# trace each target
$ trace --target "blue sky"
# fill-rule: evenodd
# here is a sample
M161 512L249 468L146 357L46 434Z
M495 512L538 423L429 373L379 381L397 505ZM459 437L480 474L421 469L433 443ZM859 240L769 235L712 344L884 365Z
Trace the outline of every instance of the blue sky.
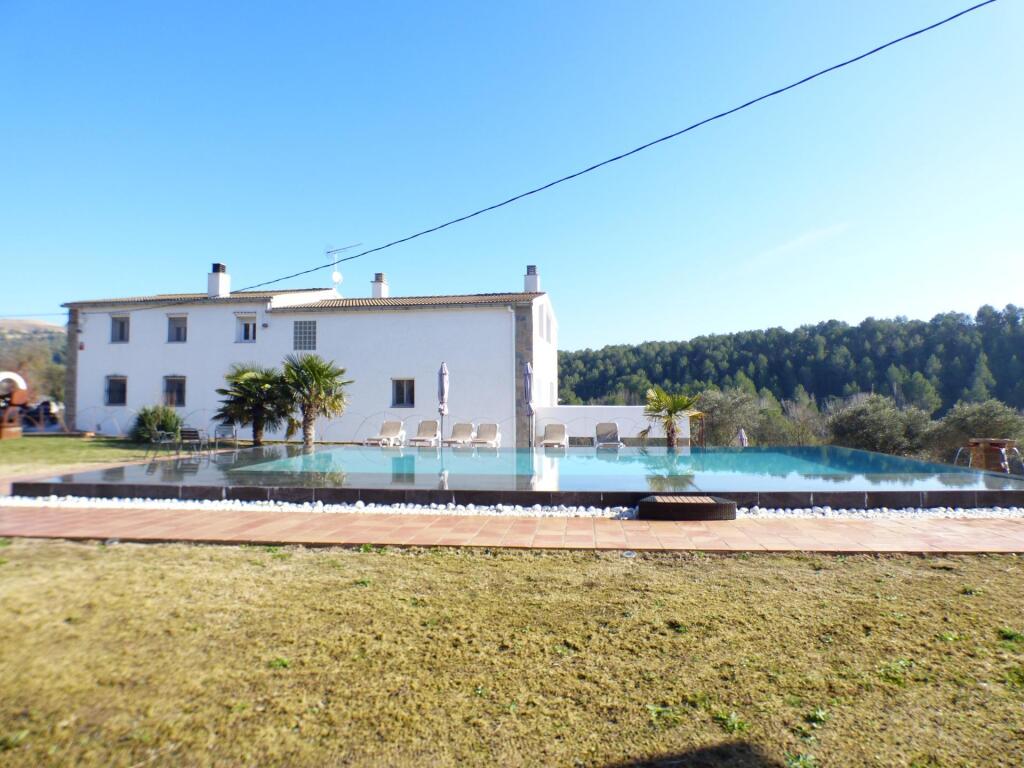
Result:
M486 205L679 128L961 9L967 1L759 2L287 3L40 3L0 0L0 266L0 315L57 312L63 300L203 289L210 262L224 261L238 288L322 262L324 248L356 242L377 245ZM526 263L537 263L559 316L563 349L839 319L856 322L867 316L929 317L939 311L1024 302L1024 45L1024 3L1005 1L804 87L519 204L344 266L344 295L367 295L373 271L387 271L395 294L518 290ZM294 285L330 285L329 269Z

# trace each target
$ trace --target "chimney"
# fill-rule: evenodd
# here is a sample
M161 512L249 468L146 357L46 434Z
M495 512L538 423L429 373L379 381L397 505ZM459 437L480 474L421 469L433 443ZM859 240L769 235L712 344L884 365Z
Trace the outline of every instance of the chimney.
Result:
M375 277L371 284L372 288L372 298L389 298L389 286L386 278L385 273L375 273Z
M524 280L524 292L541 292L540 282L540 278L535 265L528 265L526 269L526 274Z
M209 298L222 298L230 295L230 277L226 270L226 266L221 263L212 263L211 272L208 276L208 289L207 293Z

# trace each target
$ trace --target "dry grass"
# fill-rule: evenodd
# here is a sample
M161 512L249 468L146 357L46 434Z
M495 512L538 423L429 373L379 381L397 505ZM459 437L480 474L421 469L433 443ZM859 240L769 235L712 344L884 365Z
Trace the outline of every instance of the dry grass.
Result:
M650 555L627 560L617 554L492 552L443 550L381 551L80 544L15 540L0 550L0 762L10 765L327 765L603 765L689 754L675 765L696 765L699 749L735 743L707 756L713 765L897 766L1020 765L1024 760L1024 576L1024 562L1011 556L954 558Z
M110 438L90 438L55 436L48 435L0 441L0 481L27 475L60 470L66 471L86 469L93 465L139 460L147 457L147 446Z

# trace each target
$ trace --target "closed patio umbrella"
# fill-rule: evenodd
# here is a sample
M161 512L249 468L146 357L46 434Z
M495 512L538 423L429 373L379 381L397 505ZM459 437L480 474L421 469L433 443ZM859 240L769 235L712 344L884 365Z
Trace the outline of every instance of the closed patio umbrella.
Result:
M443 443L444 429L444 416L448 414L449 378L449 372L446 363L442 362L441 366L438 372L438 412L440 417L441 439L438 444Z
M526 412L530 419L530 427L529 444L532 448L534 440L534 423L533 418L535 413L533 403L532 393L533 373L531 362L525 362L523 370L523 388Z

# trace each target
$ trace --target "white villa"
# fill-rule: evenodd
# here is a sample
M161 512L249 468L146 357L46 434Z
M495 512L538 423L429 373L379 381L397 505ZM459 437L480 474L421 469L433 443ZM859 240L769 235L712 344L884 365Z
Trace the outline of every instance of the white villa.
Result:
M620 406L558 406L557 323L550 296L542 291L536 266L528 266L521 292L428 296L391 296L385 274L376 273L366 298L343 298L335 288L232 292L225 265L213 264L205 292L69 302L67 422L71 428L111 435L127 433L139 408L164 402L178 409L187 425L212 430L226 371L234 362L278 366L289 353L314 352L347 369L349 405L342 417L317 423L318 441L361 441L376 434L385 419L402 420L411 435L420 420L437 418L437 374L442 361L450 371L448 426L456 422L497 422L504 446L529 446L531 422L524 397L522 372L527 362L533 369L534 427L539 435L549 421L568 424L570 436L592 437L597 421L617 421L622 436L633 436L646 426L641 408Z

